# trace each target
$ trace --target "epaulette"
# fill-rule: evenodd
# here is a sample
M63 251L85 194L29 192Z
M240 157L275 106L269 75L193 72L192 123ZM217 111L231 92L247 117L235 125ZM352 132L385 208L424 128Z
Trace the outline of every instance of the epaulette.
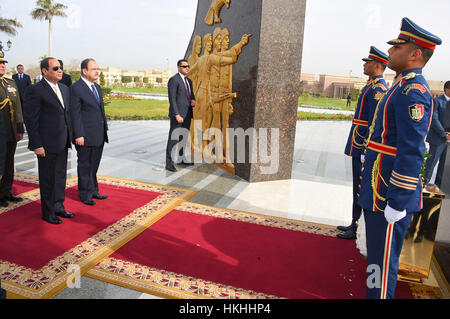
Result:
M412 90L416 90L423 94L427 92L427 88L422 85L418 83L414 83L406 85L402 91L403 96L404 95L408 95Z
M387 91L387 87L381 83L379 83L374 85L373 84L372 89L380 88L384 91Z

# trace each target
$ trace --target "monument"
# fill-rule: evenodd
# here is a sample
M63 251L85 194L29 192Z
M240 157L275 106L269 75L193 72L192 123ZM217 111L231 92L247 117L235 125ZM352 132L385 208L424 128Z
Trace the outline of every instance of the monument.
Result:
M191 130L193 152L205 158L205 153L219 167L250 182L281 180L291 178L299 96L306 0L199 0L194 31L185 56L191 67L189 77L193 80L194 90L197 100Z

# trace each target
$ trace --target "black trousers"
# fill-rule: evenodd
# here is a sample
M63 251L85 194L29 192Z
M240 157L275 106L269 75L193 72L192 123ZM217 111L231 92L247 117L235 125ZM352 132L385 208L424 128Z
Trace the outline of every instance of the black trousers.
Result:
M0 182L0 198L7 196L12 193L12 188L14 177L14 158L17 146L17 142L13 141L14 142L7 142L6 145L7 150L6 151L4 171L3 176Z
M55 217L55 213L64 211L65 209L63 204L65 199L65 193L67 170L67 164L68 150L66 147L63 152L55 153L46 153L46 157L38 157L39 181L41 199L42 217L47 218Z
M187 134L189 133L192 115L192 111L190 110L187 117L185 118L183 123L178 123L174 117L170 116L170 127L169 134L166 151L166 165L174 164L174 160L171 155L174 147L178 143L182 142L180 146L183 146L179 149L179 153L181 160L184 155L184 148L186 147L186 143L189 135L185 135L186 139L181 136L174 136L175 139L172 140L172 134L177 128L182 128L186 130L182 130Z
M357 228L355 223L360 219L362 212L362 208L358 204L358 195L360 190L359 187L361 181L360 179L362 166L361 161L361 155L352 156L352 163L353 185L353 198L352 215L352 219L351 230L355 232Z
M78 193L81 201L86 201L92 199L93 196L98 194L99 189L97 179L97 173L100 163L103 151L104 145L103 143L101 146L80 146L76 145L77 155L78 159L77 163L78 185Z

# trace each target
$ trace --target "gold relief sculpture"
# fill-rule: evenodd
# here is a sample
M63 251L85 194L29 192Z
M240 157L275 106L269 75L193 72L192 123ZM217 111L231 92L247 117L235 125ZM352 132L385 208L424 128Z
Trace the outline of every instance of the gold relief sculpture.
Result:
M230 38L229 30L218 27L214 30L212 37L210 33L204 36L204 54L198 58L196 63L191 65L189 76L193 81L194 93L197 99L194 114L194 120L191 126L191 135L192 149L203 152L206 147L214 142L214 150L213 158L216 163L223 163L224 155L226 164L229 168L234 168L229 149L229 143L227 134L227 128L229 128L229 117L233 111L232 100L238 96L232 92L232 68L241 53L244 46L248 44L250 34L243 35L241 41L229 50ZM201 120L202 126L202 146L198 145L194 135L195 122ZM221 138L215 138L215 131L209 128L218 130L222 133Z
M198 35L194 38L192 54L191 55L188 59L188 64L192 66L193 65L198 61L200 53L201 53L202 49L202 41L201 37ZM193 82L194 83L198 83L197 78L196 80L197 74L195 73L191 73L190 72L189 77ZM194 87L193 90L194 90L194 94L196 94L198 88Z
M221 23L222 21L220 17L220 12L223 6L226 5L227 9L230 7L230 0L212 0L211 6L210 7L204 20L207 25L211 26L215 24Z

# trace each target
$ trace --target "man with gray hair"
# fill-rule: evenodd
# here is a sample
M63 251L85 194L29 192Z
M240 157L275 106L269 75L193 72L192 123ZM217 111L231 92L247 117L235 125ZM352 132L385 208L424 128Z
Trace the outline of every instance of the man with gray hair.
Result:
M78 191L80 199L85 205L95 205L93 198L100 200L106 199L109 196L99 194L99 189L96 175L99 167L105 142L109 143L107 132L108 128L105 113L101 87L96 82L99 77L99 69L95 59L85 59L81 64L81 76L80 80L70 86L71 98L71 106L70 110L73 130L73 141L77 150L78 160Z

